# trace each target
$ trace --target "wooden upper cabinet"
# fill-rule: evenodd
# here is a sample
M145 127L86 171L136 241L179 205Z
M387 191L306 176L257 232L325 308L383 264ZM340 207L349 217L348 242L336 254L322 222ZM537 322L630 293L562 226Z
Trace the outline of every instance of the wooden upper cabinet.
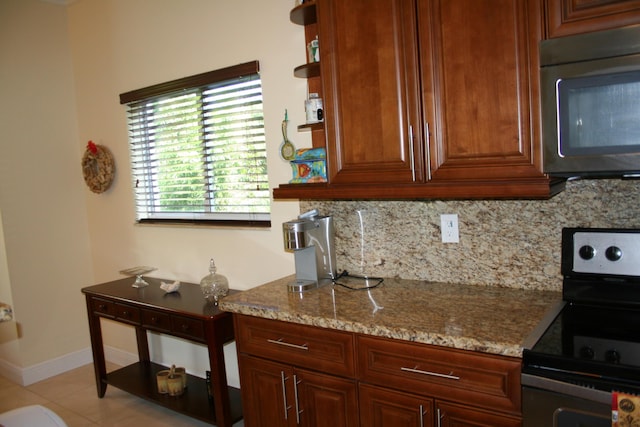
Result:
M546 0L547 12L547 34L549 38L609 29L634 24L640 24L640 0Z
M320 70L324 101L328 183L312 185L285 184L274 190L274 198L331 199L415 199L548 198L563 188L562 180L551 181L542 171L542 162L538 44L542 40L544 0L315 0L320 46Z
M541 8L539 2L532 0L427 0L419 2L423 97L425 112L425 123L429 123L431 154L430 158L431 176L434 181L523 179L536 178L543 179L539 139L538 54L537 45L541 37Z
M384 183L409 183L423 180L423 151L417 141L421 140L417 50L416 5L415 0L323 0L317 2L323 80L329 180L331 184Z

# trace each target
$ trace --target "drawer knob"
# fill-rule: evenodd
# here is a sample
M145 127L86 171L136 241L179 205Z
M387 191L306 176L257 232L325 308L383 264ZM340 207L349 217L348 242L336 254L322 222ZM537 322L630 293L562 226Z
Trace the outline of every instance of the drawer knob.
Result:
M308 344L299 345L286 342L281 338L277 340L268 339L267 342L288 347L307 351L309 350L308 345Z
M460 380L460 377L458 376L453 375L453 371L448 374L444 374L435 372L421 370L416 368L413 368L401 367L401 371L419 374L423 375L432 376L449 379L456 380Z

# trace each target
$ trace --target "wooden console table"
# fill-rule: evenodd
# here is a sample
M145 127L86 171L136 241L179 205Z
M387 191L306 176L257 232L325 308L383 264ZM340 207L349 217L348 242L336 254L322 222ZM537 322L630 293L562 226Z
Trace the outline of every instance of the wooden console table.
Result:
M109 282L81 289L86 297L87 308L98 396L103 398L108 384L150 401L197 419L224 427L230 427L243 416L239 389L227 386L223 348L224 344L235 339L232 314L220 311L217 306L206 302L198 285L183 282L178 292L169 294L160 289L160 279L144 278L150 285L143 288L132 288L133 277ZM188 374L187 388L182 396L174 397L158 393L156 383L156 372L168 368L150 361L147 330L178 337L206 345L208 349L211 374L211 387L213 398L209 397L207 380ZM111 372L106 371L101 325L101 317L126 324L135 328L139 358L139 362ZM230 293L239 292L231 289Z

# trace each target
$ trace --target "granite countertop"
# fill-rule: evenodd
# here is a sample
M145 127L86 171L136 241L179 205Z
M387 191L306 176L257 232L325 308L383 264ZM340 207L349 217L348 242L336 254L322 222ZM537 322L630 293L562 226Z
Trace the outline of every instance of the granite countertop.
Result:
M293 275L223 298L220 303L220 309L230 312L371 335L515 357L521 357L525 339L533 333L542 321L552 315L561 304L561 292L552 291L526 290L509 288L437 283L415 280L387 279L378 287L368 290L352 290L333 285L328 285L302 293L290 293L286 284L294 280ZM350 286L359 287L363 285L361 281L349 282Z

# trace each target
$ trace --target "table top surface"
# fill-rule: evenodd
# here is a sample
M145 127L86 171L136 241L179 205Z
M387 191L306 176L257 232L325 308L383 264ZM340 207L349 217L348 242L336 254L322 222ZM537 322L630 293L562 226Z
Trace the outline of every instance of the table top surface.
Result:
M167 293L160 288L161 282L174 282L170 280L144 277L149 286L138 288L132 287L135 277L126 278L82 288L84 294L96 297L102 297L138 306L161 310L167 312L202 318L216 318L230 314L220 310L218 305L207 301L204 297L199 285L191 283L181 283L178 292ZM229 296L240 291L229 289Z

